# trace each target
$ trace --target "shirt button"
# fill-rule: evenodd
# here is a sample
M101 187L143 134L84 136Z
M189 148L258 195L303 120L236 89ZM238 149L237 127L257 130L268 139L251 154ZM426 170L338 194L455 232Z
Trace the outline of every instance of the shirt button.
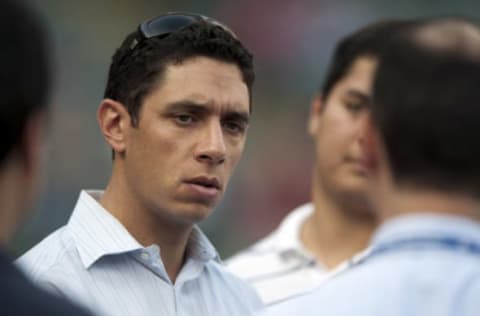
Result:
M150 256L147 252L142 252L141 254L141 258L144 260L147 260L151 257Z

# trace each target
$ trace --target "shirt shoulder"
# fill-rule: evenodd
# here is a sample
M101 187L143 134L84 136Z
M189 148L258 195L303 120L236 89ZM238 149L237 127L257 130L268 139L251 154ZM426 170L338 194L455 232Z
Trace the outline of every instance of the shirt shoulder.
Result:
M15 262L29 277L35 281L40 281L43 279L51 279L50 275L61 273L66 273L81 264L75 244L68 232L67 226L63 226L49 235L19 258Z
M478 311L480 310L480 303L478 298L480 297L480 273L476 273L476 274L472 276L464 282L463 286L459 292L458 297L459 301L455 307L456 311L459 315L470 316L478 315Z
M299 233L301 226L306 218L314 211L311 202L298 207L290 212L276 229L265 237L249 247L243 250L226 260L226 264L229 270L240 277L247 280L254 279L265 275L269 275L273 272L284 269L290 265L283 259L293 252L301 253L304 258L308 256L302 247L299 238Z
M277 229L261 240L226 261L227 267L230 271L248 282L258 293L265 304L269 305L310 290L325 278L327 272L303 246L299 236L301 227L303 223L313 211L313 205L308 203L293 210L282 222Z
M225 262L227 269L236 275L246 280L255 278L262 275L270 273L278 268L281 268L282 263L279 257L280 251L274 247L276 230L264 238L247 248L243 250L226 260Z
M303 315L331 314L336 315L389 315L393 316L408 315L416 316L425 315L464 316L477 315L480 308L478 298L480 294L480 259L470 256L442 251L430 251L422 253L399 252L372 259L358 266L352 267L318 287L315 291L294 300L287 300L270 308L268 315L289 315L294 312ZM348 304L345 304L345 298L348 298Z

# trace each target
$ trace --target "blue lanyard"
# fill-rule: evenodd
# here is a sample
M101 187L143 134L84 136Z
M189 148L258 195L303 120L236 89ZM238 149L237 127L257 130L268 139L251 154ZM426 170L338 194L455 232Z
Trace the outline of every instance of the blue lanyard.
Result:
M475 242L467 241L452 237L427 237L423 238L415 238L399 240L382 244L374 245L366 256L360 259L356 264L360 264L373 257L389 252L400 250L422 250L436 248L451 251L461 252L473 255L480 256L480 244Z

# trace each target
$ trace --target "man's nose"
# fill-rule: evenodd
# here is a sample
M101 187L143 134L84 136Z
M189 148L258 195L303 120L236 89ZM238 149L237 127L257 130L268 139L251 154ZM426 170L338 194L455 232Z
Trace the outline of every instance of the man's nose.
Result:
M226 147L223 130L220 122L212 122L205 126L205 129L203 133L199 133L199 138L197 149L195 155L197 161L201 162L205 162L211 164L221 164L225 161L226 155Z
M362 144L367 136L371 122L370 121L370 114L365 113L360 119L357 123L357 137L358 141Z

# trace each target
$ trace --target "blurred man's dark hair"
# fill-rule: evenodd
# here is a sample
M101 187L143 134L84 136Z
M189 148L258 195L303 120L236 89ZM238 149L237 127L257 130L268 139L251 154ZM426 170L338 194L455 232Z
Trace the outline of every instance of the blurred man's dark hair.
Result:
M382 20L382 21L370 24L347 36L340 41L335 47L323 84L321 88L321 92L323 99L327 98L334 87L349 71L353 63L361 57L368 57L379 58L385 47L385 43L391 35L401 27L410 23L406 20Z
M394 181L399 185L414 186L470 194L480 198L480 90L478 86L480 82L480 30L478 22L457 17L446 17L421 22L415 24L395 38L381 59L374 85L374 98L373 117L379 129L392 170Z
M14 5L12 1L2 1L0 15L0 22L2 26L0 30L0 37L2 41L2 46L0 62L0 89L1 93L0 104L0 131L2 138L0 145L0 163L15 149L22 136L26 121L36 111L44 110L47 106L47 98L50 85L49 59L47 55L45 30L39 27L40 23L38 17L19 5Z

